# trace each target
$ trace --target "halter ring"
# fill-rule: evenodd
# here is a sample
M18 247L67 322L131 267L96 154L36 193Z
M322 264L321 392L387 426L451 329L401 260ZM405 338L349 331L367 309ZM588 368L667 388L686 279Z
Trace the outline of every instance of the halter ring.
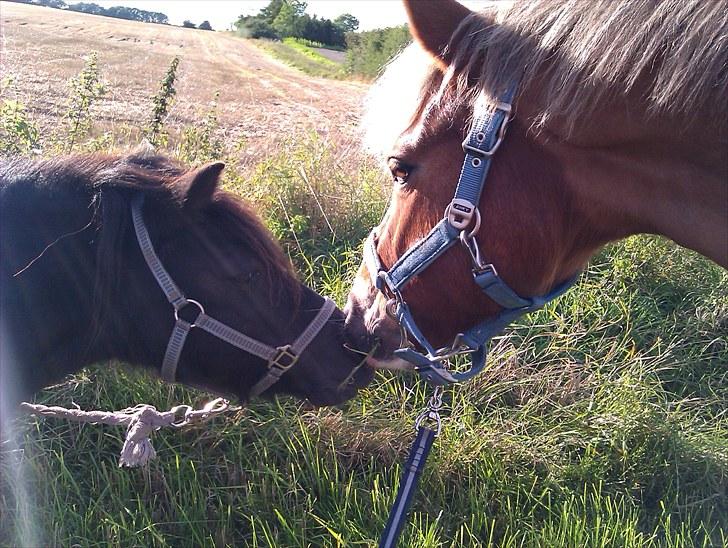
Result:
M456 229L461 231L465 231L475 216L475 224L469 235L471 236L477 232L481 223L481 216L478 207L468 201L463 199L455 198L451 202L447 207L444 214L444 218Z
M199 311L197 315L194 320L190 322L190 328L196 327L196 322L201 316L205 314L205 310L201 303L193 299L185 299L178 304L174 306L174 316L176 321L180 321L179 312L183 309L188 305L193 305L197 307Z

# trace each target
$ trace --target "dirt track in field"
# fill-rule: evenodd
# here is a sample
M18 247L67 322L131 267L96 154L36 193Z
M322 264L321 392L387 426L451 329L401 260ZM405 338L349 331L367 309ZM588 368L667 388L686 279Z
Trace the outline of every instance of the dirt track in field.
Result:
M169 26L140 23L28 5L0 2L0 28L2 43L2 77L12 76L14 83L0 92L4 96L16 98L24 102L41 127L47 129L58 122L68 96L67 81L83 68L83 56L92 51L98 52L100 66L108 91L96 110L105 127L136 135L152 109L150 100L174 55L180 57L176 100L168 124L173 130L193 123L203 117L215 91L220 91L218 115L227 143L243 142L246 155L261 156L281 139L312 128L325 135L351 135L358 121L366 84L328 80L308 76L269 57L250 42L228 34Z

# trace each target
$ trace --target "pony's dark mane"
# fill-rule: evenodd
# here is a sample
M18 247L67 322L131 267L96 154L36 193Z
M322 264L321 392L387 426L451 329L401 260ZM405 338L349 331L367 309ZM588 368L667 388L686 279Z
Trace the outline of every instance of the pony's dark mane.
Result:
M699 0L592 0L588 2L568 0L530 0L514 2L509 8L466 19L454 35L451 63L451 76L457 81L459 90L472 89L472 82L491 96L499 95L509 86L514 75L522 73L524 86L539 78L543 109L538 126L553 116L561 116L570 128L609 95L625 95L638 87L647 105L648 113L668 112L689 117L698 111L711 115L711 121L724 125L728 110L728 10L723 2Z
M189 170L169 158L147 153L141 153L124 156L116 156L95 154L70 156L30 162L24 159L11 160L2 169L4 181L27 180L41 181L43 185L72 188L89 197L89 230L96 230L97 271L94 290L95 316L92 322L92 331L98 333L110 316L109 305L120 289L117 282L119 272L125 267L121 241L133 231L130 212L131 198L139 192L144 193L148 200L181 212L185 198L185 188L179 181ZM299 286L289 260L256 216L238 197L218 189L204 211L225 233L249 248L263 266L273 293L270 300L286 296L298 299Z

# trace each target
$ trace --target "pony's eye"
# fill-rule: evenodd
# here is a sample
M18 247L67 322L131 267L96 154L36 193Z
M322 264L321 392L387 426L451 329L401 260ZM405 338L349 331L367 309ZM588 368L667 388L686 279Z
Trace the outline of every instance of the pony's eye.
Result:
M409 177L411 171L410 167L403 163L398 159L394 157L390 157L388 160L388 166L392 174L394 181L399 184L406 184Z
M256 270L257 271L251 271L238 273L231 277L233 282L247 286L251 285L259 276L260 272Z

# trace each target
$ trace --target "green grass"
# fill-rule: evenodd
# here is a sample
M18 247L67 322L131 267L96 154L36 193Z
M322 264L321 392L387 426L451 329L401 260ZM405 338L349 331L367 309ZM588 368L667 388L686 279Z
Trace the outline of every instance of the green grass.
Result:
M657 237L635 237L607 248L593 261L575 288L495 341L486 372L468 384L445 391L444 429L426 466L401 547L495 546L640 547L725 546L728 536L728 274L706 260ZM412 420L428 399L428 390L411 377L380 373L370 387L341 408L312 409L288 399L254 403L244 410L199 426L157 433L152 440L159 455L147 470L117 468L123 432L114 428L24 417L17 421L18 445L0 445L0 546L373 546L384 525L413 433ZM389 190L375 166L348 144L335 145L313 133L292 143L281 143L279 153L254 166L238 166L234 149L225 149L225 187L257 203L308 284L342 302L359 261L361 241L382 213ZM140 372L100 364L37 396L40 402L112 411L143 402L165 409L180 403L202 404L210 395L162 383ZM221 152L200 139L199 161ZM171 141L170 152L189 149Z
M282 42L260 39L252 41L257 45L275 57L311 76L339 79L345 78L346 74L342 64L334 62L323 56L310 46L303 42L294 38L285 38Z

